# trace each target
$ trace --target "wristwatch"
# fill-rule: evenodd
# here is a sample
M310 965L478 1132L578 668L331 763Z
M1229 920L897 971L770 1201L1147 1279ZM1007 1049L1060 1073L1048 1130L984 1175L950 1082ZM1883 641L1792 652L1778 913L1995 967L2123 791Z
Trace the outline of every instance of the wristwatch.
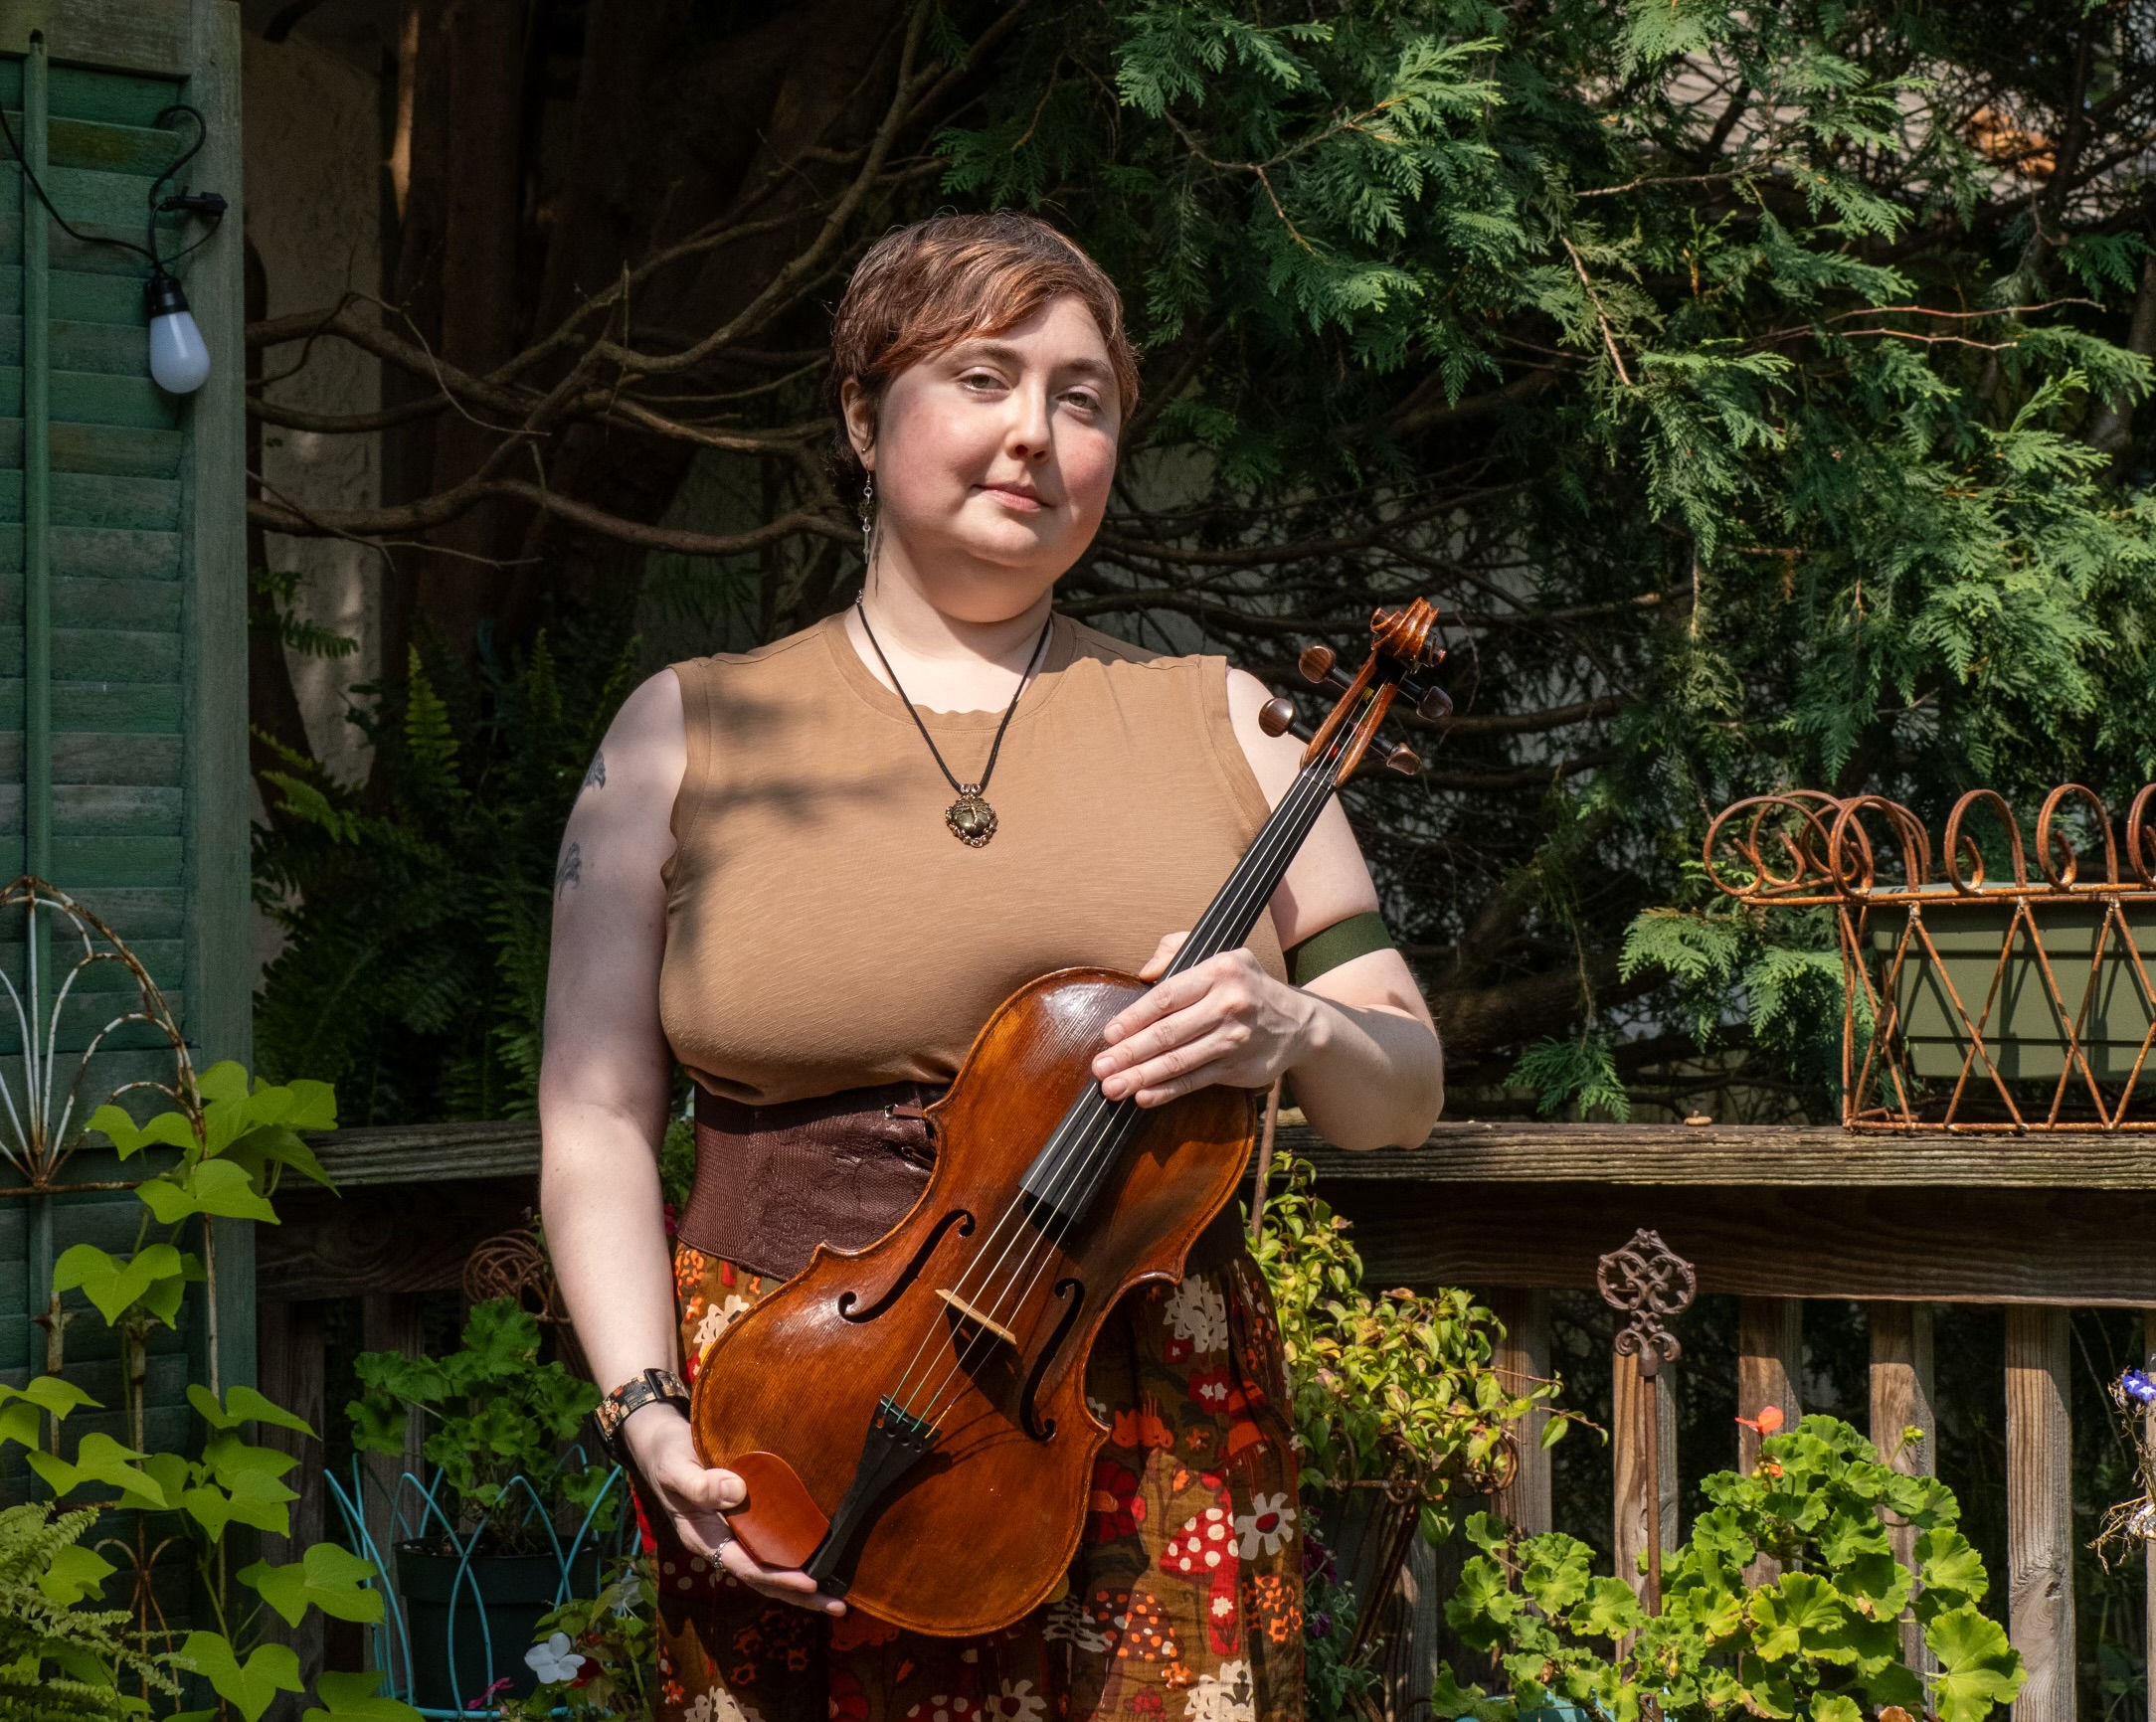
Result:
M688 1390L678 1375L670 1370L650 1368L605 1395L594 1414L601 1441L611 1458L618 1464L626 1463L626 1455L620 1440L621 1427L631 1414L649 1404L662 1401L675 1405L686 1413L691 1402Z

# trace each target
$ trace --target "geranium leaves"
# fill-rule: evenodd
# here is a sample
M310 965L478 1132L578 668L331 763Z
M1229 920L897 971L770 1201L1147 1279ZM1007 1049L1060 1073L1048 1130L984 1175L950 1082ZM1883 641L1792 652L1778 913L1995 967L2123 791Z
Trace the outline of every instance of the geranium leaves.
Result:
M2011 1703L2019 1693L2025 1677L2020 1655L2010 1647L2005 1631L1970 1603L1939 1614L1925 1628L1925 1643L1939 1661L1940 1672L1932 1682L1933 1702L1940 1722L1978 1722L1996 1705Z
M1523 1539L1504 1520L1477 1514L1467 1528L1480 1553L1468 1561L1446 1618L1471 1648L1494 1652L1510 1683L1515 1716L1556 1693L1615 1722L1638 1722L1643 1691L1655 1694L1662 1712L1854 1722L1889 1707L1934 1712L1940 1722L1979 1722L2020 1690L2021 1664L2002 1632L1977 1609L1987 1585L1982 1564L1954 1524L1959 1509L1945 1485L1896 1473L1846 1422L1817 1416L1761 1444L1761 1467L1751 1475L1719 1472L1702 1484L1713 1506L1695 1520L1689 1542L1664 1558L1662 1612L1649 1618L1629 1582L1592 1573L1587 1546L1557 1533ZM1891 1501L1919 1511L1927 1525L1914 1544L1915 1574L1894 1559L1883 1510ZM1919 1621L1939 1665L1927 1707L1925 1681L1901 1658L1902 1622L1911 1614ZM1446 1714L1486 1716L1504 1702L1454 1684L1461 1703ZM1771 1583L1748 1584L1745 1573L1762 1552L1786 1564Z

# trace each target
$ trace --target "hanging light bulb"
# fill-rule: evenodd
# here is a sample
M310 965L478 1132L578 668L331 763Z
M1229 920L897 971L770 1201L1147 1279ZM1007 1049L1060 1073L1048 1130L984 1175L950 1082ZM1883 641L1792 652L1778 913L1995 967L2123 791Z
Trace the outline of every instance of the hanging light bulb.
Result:
M153 381L168 394L187 395L203 387L210 373L210 355L178 280L160 267L150 274L146 287L149 318L149 368Z

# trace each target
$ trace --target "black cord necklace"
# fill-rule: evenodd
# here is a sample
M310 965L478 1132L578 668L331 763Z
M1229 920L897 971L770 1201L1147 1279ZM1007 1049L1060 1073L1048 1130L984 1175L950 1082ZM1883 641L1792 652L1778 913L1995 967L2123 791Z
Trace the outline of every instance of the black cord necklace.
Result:
M957 838L974 849L986 846L997 829L997 815L983 794L992 775L1001 743L1020 697L1043 657L1053 625L1052 611L1044 624L1031 656L997 728L981 779L975 783L962 783L951 771L918 712L905 691L873 631L859 599L855 606L871 647L920 732L942 774L959 797L945 812L946 823Z

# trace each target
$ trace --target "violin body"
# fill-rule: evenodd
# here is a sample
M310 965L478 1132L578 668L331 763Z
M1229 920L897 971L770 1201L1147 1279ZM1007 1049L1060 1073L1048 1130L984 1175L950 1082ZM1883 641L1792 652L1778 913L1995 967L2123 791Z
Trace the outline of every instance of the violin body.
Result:
M1082 1532L1096 1455L1109 1433L1085 1405L1086 1360L1107 1313L1134 1287L1180 1280L1187 1250L1234 1191L1254 1138L1255 1095L1213 1086L1143 1114L1088 1210L1067 1232L1011 1217L1028 1164L1086 1091L1107 1022L1148 990L1148 982L1106 969L1070 968L1034 980L1002 1003L978 1036L949 1092L928 1110L938 1151L930 1183L905 1219L880 1241L852 1253L819 1246L806 1270L734 1320L699 1366L691 1416L704 1463L725 1467L740 1459L751 1496L734 1525L751 1553L797 1561L824 1535L821 1524L791 1548L775 1523L796 1480L822 1519L854 1520L840 1508L864 1464L864 1436L899 1381L936 1427L935 1441L896 1471L856 1522L843 1575L823 1587L881 1620L928 1635L973 1636L1006 1626L1050 1598L1073 1558Z

